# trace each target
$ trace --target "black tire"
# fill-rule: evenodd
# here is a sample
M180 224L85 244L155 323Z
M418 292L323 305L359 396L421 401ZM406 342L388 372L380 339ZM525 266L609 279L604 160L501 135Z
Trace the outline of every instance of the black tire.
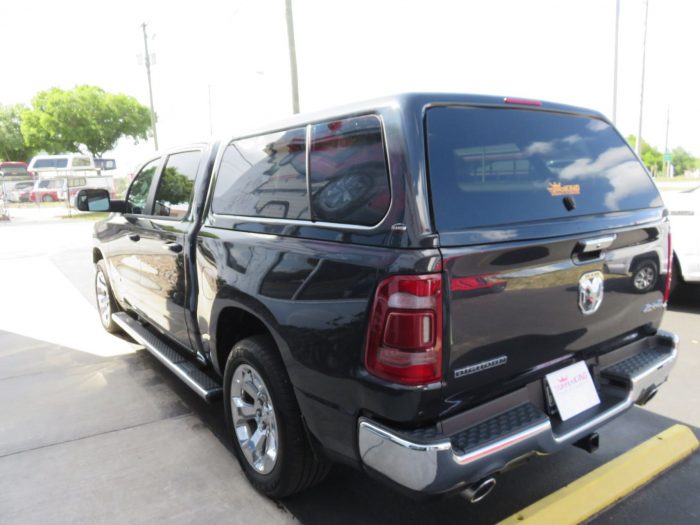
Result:
M281 498L304 490L321 481L329 471L330 465L311 444L286 370L273 339L269 336L255 336L240 341L234 347L228 357L224 375L224 401L227 426L239 463L250 483L261 493L272 498ZM242 451L234 426L234 418L232 412L233 375L239 367L243 369L252 368L262 379L273 405L276 425L277 445L276 460L269 473L262 474L255 470Z
M670 294L672 295L683 281L683 277L682 277L680 265L677 258L674 253L670 286Z
M121 328L113 320L111 314L121 311L114 297L109 280L105 262L100 259L96 264L95 281L94 279L97 307L98 305L98 312L102 326L108 333L121 333ZM106 304L102 298L103 304L109 307L109 316L105 316L101 304L102 282L106 288ZM103 281L100 281L100 276L102 276Z

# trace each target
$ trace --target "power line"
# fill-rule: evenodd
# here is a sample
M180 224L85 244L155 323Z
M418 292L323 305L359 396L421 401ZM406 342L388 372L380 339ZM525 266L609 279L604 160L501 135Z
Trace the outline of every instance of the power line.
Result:
M649 4L648 0L645 0L645 7L644 30L643 44L642 67L640 101L640 107L638 128L637 137L635 148L638 156L641 156L642 126L643 116L644 87L645 79L646 53L647 30L648 22L648 12Z

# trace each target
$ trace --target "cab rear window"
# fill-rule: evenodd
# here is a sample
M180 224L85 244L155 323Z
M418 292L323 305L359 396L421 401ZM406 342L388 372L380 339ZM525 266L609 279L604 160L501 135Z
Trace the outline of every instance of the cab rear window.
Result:
M434 214L439 232L499 225L662 206L662 201L651 179L626 143L614 129L604 121L588 117L531 110L451 107L431 108L427 113L429 176Z

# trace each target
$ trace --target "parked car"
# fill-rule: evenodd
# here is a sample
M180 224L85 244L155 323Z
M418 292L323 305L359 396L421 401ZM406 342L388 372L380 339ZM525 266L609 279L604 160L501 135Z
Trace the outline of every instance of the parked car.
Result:
M23 202L29 202L31 193L33 188L34 188L35 182L31 181L22 181L14 184L12 190L8 192L8 201L18 203Z
M7 178L8 180L15 177L23 178L28 176L27 165L25 162L16 162L4 161L0 163L0 171L3 177Z
M95 288L101 323L109 332L127 331L205 400L223 395L227 432L245 475L260 492L278 498L307 488L324 478L330 461L342 461L408 493L441 494L464 490L473 502L487 496L499 475L531 455L555 453L573 444L592 452L598 444L596 430L635 405L650 401L676 361L678 338L659 329L670 288L669 219L654 182L621 136L602 114L590 110L529 100L461 95L412 94L373 101L295 119L220 143L196 144L153 156L137 171L124 201L112 201L105 189L79 191L78 209L114 212L94 229ZM658 254L658 277L651 287L633 291L633 260L646 253ZM605 263L624 255L624 271L610 272Z
M43 178L67 177L72 176L90 176L96 174L98 169L95 165L93 158L84 155L76 154L65 154L61 155L38 155L32 158L28 167L29 172L38 177Z
M664 200L670 212L674 246L674 258L675 282L700 282L700 182L698 187L679 192L669 192L664 194Z
M36 181L30 195L30 202L55 202L61 200L59 193L61 192L65 183L65 179L57 178L53 178L49 179L40 179Z

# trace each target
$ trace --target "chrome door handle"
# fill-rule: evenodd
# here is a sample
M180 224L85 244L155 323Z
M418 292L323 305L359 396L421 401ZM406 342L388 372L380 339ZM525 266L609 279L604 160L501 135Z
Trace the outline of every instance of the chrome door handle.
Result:
M613 243L616 238L616 234L606 236L582 240L578 242L579 250L582 253L586 253L595 251L599 251L603 250L607 248Z

